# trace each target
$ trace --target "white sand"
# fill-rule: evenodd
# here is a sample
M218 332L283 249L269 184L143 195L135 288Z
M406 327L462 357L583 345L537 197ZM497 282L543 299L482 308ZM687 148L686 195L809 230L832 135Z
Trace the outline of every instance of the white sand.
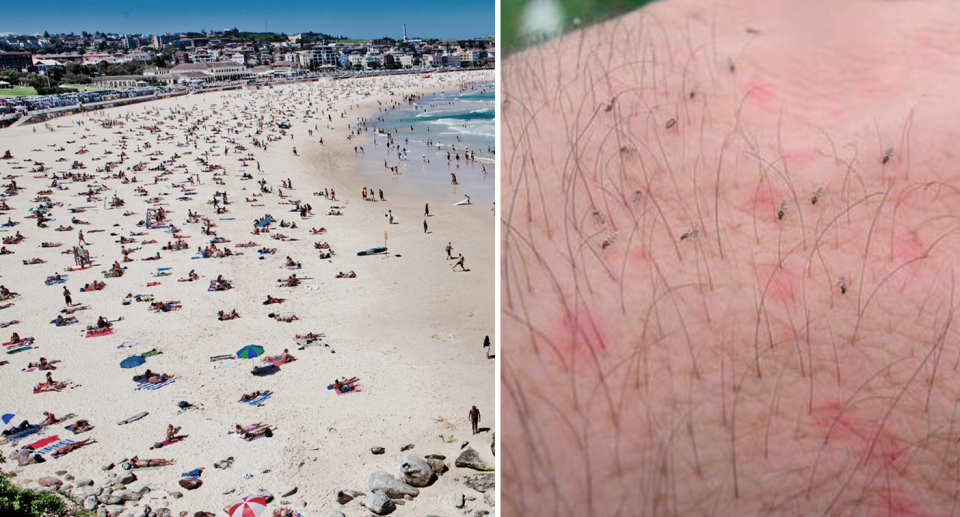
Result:
M21 321L1 331L4 342L13 332L37 338L37 349L0 357L10 363L0 368L1 411L21 407L17 420L41 421L41 412L76 413L97 427L76 437L59 425L23 444L54 434L76 440L92 436L98 442L62 457L18 470L20 478L35 479L62 470L100 482L107 478L100 465L133 457L174 459L177 465L137 473L161 497L166 489L185 492L181 500L147 501L154 509L167 503L175 516L182 510L217 512L253 489L263 488L277 494L295 485L300 491L286 500L306 502L305 517L339 507L333 498L339 488L368 492L367 476L380 469L397 476L403 455L445 454L452 470L395 513L399 515L453 514L450 494L463 491L479 497L472 507L486 510L481 494L461 488L464 477L475 472L452 466L465 439L492 463L491 431L471 436L467 413L474 403L484 415L480 426L494 429L494 361L487 359L481 346L484 335L494 336L494 223L489 205L452 206L471 191L409 198L391 194L391 186L404 180L384 172L376 183L355 176L353 145L364 145L370 162L386 158L383 136L373 152L372 131L348 143L347 124L360 116L375 116L378 99L387 105L404 94L456 89L461 81L493 80L490 72L316 84L283 86L281 91L236 91L178 98L56 119L52 133L39 124L0 131L0 153L10 148L15 160L0 163L0 176L16 175L21 194L5 199L14 210L0 215L22 223L0 234L5 238L19 231L29 238L0 259L0 283L24 296L11 307L0 311L0 322ZM314 106L334 115L330 131L319 118L305 119L320 129L309 138L302 116L291 116L293 138L271 143L266 153L250 144L254 128L226 134L245 105L259 111L266 101L303 113L307 91ZM165 207L191 247L183 252L160 251L161 261L143 261L173 238L166 230L153 229L137 240L158 240L133 254L123 278L105 279L101 273L122 257L117 239L137 231L149 198L164 195ZM52 192L54 222L45 230L26 217L38 191L47 189L52 179L27 172L35 165L26 158L41 162L58 174L78 160L111 190L92 203L78 195L87 183L69 183L69 190ZM209 356L232 354L247 344L262 345L270 356L287 348L299 359L266 378L249 373L256 359L214 371ZM158 172L130 173L143 183L124 184L94 171L119 156L121 135L130 137L121 171L143 160L148 168L161 164L143 156L163 150L162 161L187 152L157 186L152 183ZM188 208L210 218L237 258L190 260L208 240L198 223L185 224ZM44 278L56 272L67 275L74 302L92 307L76 314L81 323L59 328L49 323L63 307L62 285L44 286ZM52 377L74 383L61 393L31 393L45 374L21 370L41 357L62 360ZM197 148L180 146L187 123L169 112L177 107L210 116ZM267 213L300 226L273 230L301 240L287 243L251 234L252 220ZM96 268L65 274L74 258L60 253L77 244L77 230L83 228ZM134 391L131 376L147 368L177 376L176 382L156 391ZM275 437L248 442L226 435L235 424L275 424ZM120 304L125 294L154 294L157 301L180 300L183 310L161 314L148 311L148 303ZM284 194L312 205L315 216L304 221L276 196L281 178L291 178L295 189ZM304 264L296 274L318 289L274 287L292 272L281 266L288 255ZM359 376L362 392L338 397L325 387L338 377ZM83 329L102 315L119 321L110 336L83 338ZM294 334L323 331L330 347L315 346L297 351ZM170 422L182 428L187 440L152 452ZM226 167L222 187L194 160L211 148L210 162ZM171 185L188 177L199 172L203 183L187 202ZM202 487L189 493L177 485L181 473L203 466ZM155 348L163 352L136 370L120 369L122 359ZM444 250L448 241L467 258L468 272L452 272ZM261 408L237 402L240 394L260 389L275 393ZM258 175L255 161L246 167L256 181L239 181L239 156L252 152L266 174ZM255 250L232 247L250 240L278 250L275 258L261 261ZM210 202L215 190L229 192L229 214L216 215ZM383 231L389 231L389 255L358 257L356 251L383 245ZM359 195L363 185L385 190L386 202L363 202ZM275 190L252 207L243 199L257 192L260 178ZM221 274L236 286L227 292L207 292L209 281ZM92 119L135 116L122 127L100 128ZM331 262L319 259L313 243L326 240L336 253ZM205 409L171 417L181 399L202 404ZM157 123L175 139L157 143L157 135L136 129ZM53 230L73 217L92 223L65 233ZM272 312L294 312L301 320L283 324L265 316ZM104 202L116 193L127 203L123 209L104 210ZM81 286L100 279L108 284L101 292L80 293ZM116 421L145 410L150 414L138 422L118 427ZM219 322L215 312L237 308L239 320ZM325 187L336 189L338 203L311 194ZM423 203L431 202L430 234L423 233ZM213 469L213 463L233 455L236 461L230 470ZM341 509L348 515L368 514L355 500ZM443 181L450 177L439 156L431 166ZM263 306L267 294L288 299L285 304ZM330 205L343 206L344 217L326 217ZM178 283L192 268L202 277L199 281ZM336 272L355 270L357 279L334 279ZM390 208L402 224L389 225L383 215ZM265 124L260 140L276 133L276 124ZM151 277L158 267L170 267L171 277ZM39 248L44 240L64 243L60 248ZM326 235L310 236L308 228L324 226ZM46 259L45 265L23 265L22 259ZM233 138L248 150L235 151L225 138ZM384 446L388 453L374 457L371 446ZM70 207L95 207L83 213L69 214ZM146 198L133 193L141 184L150 192ZM444 443L438 435L456 435L456 443ZM477 168L457 170L458 175L479 174ZM141 344L118 350L116 346L131 340ZM419 155L405 167L421 169ZM270 470L246 481L244 473ZM417 445L411 452L399 452L407 442ZM225 132L213 139L213 122ZM7 456L14 448L5 444L0 450ZM84 144L91 153L74 155ZM87 131L72 124L85 120ZM154 146L137 154L146 141Z

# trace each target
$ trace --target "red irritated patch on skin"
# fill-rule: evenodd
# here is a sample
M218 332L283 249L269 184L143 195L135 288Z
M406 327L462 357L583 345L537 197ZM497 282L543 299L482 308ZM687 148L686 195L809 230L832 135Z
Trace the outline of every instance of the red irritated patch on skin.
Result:
M758 219L766 221L773 221L777 220L777 211L780 205L782 199L782 195L778 190L766 185L761 185L750 191L742 203L743 208L750 213L755 214Z
M794 304L799 301L801 290L800 277L786 267L761 265L757 267L756 279L758 288L767 302L773 302L786 305Z
M576 362L590 361L595 362L598 356L604 355L607 350L604 323L601 317L581 304L577 306L568 314L563 315L556 324L552 338L555 349L563 362L569 366Z
M927 252L927 248L921 241L916 231L900 232L895 238L892 253L895 263L902 264L924 257Z
M777 96L771 86L759 80L755 79L748 82L745 87L745 92L748 100L755 105L766 110L772 110L777 108Z
M886 429L882 418L872 418L860 416L844 409L843 404L832 402L814 407L811 413L815 433L820 436L827 448L824 453L829 454L833 451L842 451L850 455L863 471L881 471L889 474L876 480L877 485L867 492L872 496L870 501L863 501L869 505L869 510L865 515L873 516L890 515L909 517L918 517L931 515L921 509L921 500L902 490L903 485L894 480L904 478L911 459L904 441Z
M785 151L782 155L782 160L787 167L801 167L809 164L816 159L819 155L818 151L814 148L803 148L801 149L797 149Z

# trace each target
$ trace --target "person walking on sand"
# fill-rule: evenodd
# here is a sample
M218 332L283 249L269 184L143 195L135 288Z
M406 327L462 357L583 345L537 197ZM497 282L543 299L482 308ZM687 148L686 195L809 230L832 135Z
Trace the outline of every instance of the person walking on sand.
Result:
M480 413L476 406L472 406L472 408L469 413L469 419L471 423L472 427L472 434L478 434L478 426L480 419Z
M72 298L71 293L68 288L64 285L63 294L64 298L67 306L70 307L72 306Z
M425 218L423 223L424 229L424 233L426 234L428 230L428 227L426 219Z
M425 205L425 212L424 216L427 217L429 216L429 205L427 202Z
M461 267L463 271L466 271L464 266L465 258L461 255L463 254L459 254L457 263L453 266L452 270L456 271L455 270L456 267L459 266Z
M82 230L79 230L78 235L78 239L79 243L81 243L89 245L85 239Z
M451 260L452 258L452 245L449 241L446 247L446 250L448 258L448 260Z

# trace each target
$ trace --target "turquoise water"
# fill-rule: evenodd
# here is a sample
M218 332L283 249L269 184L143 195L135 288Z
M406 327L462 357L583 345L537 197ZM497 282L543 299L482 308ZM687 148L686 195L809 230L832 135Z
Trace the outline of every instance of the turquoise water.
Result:
M384 111L375 118L368 119L363 144L365 151L361 157L360 175L380 183L387 178L391 183L390 189L399 193L435 200L444 198L455 203L468 194L473 202L489 209L495 199L494 149L495 141L495 101L493 82L475 85L473 90L445 92L422 97L415 103ZM377 134L374 128L390 133L395 143L407 149L407 159L401 162L394 152L388 155L385 134ZM399 174L393 174L384 165L384 159L388 166L400 166ZM476 160L466 161L464 155L467 150L474 152ZM458 185L451 185L451 174L456 174ZM456 153L460 153L460 161L456 160ZM449 151L451 155L449 162L446 155Z

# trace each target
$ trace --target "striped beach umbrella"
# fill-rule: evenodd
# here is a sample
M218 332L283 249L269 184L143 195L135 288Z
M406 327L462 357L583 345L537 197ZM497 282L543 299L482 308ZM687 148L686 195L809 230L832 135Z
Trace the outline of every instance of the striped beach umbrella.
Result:
M236 354L237 358L246 358L246 359L258 357L264 353L263 347L256 345L249 345L239 350Z
M258 517L266 506L266 502L264 496L254 495L250 495L240 499L229 509L228 513L230 517Z

